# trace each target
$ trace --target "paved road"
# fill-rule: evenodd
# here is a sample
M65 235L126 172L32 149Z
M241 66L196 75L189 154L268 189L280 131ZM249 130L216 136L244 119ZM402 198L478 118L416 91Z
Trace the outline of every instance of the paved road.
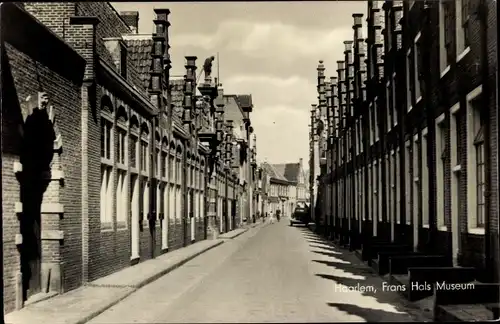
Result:
M418 312L403 305L399 296L392 292L382 291L382 280L374 275L351 254L332 247L306 229L298 227L289 227L286 220L260 229L254 229L196 258L156 281L146 286L88 323L151 323L155 322L186 323L215 322L328 322L419 321L427 319Z

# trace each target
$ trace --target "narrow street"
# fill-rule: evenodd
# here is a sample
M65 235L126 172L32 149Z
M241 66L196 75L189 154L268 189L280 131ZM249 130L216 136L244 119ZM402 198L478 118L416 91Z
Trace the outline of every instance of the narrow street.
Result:
M298 322L421 321L426 319L416 311L400 304L401 298L393 292L382 292L382 279L376 276L351 253L326 245L322 239L303 227L290 227L286 219L278 223L251 230L196 258L161 278L142 288L88 323L142 323L165 322L187 323L206 322ZM365 292L355 291L346 292L346 287L373 287L376 291Z

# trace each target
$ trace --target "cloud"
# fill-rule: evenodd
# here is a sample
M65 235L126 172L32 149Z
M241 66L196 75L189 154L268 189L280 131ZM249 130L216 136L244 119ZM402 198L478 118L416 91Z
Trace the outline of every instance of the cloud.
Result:
M259 160L267 159L271 163L296 162L301 158L307 158L308 150L308 111L301 111L285 105L279 105L277 106L264 106L254 110L251 117L257 138L257 148Z
M185 34L178 32L172 34L172 46L179 46L179 47L196 45L207 50L228 50L241 52L248 56L265 59L272 58L277 58L281 60L287 60L298 57L314 57L314 60L332 56L332 51L338 52L339 45L342 46L342 41L353 38L353 31L351 27L333 28L304 28L279 22L253 22L241 20L228 20L221 22L215 34L208 34L195 33Z
M260 109L264 106L288 106L288 109L308 111L311 100L313 100L317 97L316 90L316 85L309 80L298 76L291 76L284 78L269 75L259 74L255 75L247 74L241 75L231 76L225 79L223 84L226 93L232 93L239 94L248 93L253 95L255 108Z

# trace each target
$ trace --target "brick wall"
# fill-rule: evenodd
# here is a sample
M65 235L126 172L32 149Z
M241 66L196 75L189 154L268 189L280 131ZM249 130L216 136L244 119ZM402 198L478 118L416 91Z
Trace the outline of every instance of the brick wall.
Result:
M4 265L5 271L4 288L6 312L13 310L15 297L15 275L19 270L19 256L14 243L14 235L19 232L19 223L14 212L14 203L20 201L18 181L14 178L13 167L14 161L19 161L20 139L18 131L22 124L22 119L20 115L19 104L29 96L37 95L38 91L46 92L55 110L57 128L63 139L63 151L59 163L65 175L66 186L60 190L60 202L66 205L64 217L60 222L60 229L64 231L65 235L64 243L61 247L61 257L64 261L62 268L63 289L70 289L80 284L81 258L81 240L80 207L81 189L79 180L81 167L79 150L80 144L79 127L74 127L80 123L80 86L75 84L47 68L43 62L38 62L6 43L6 51L2 67L8 69L7 73L11 75L11 80L3 85L16 95L9 98L10 102L3 102L12 109L5 109L3 123L3 162L2 169L3 175L4 254ZM47 202L56 202L49 200L58 198L55 192L51 191L44 195ZM43 260L56 262L60 260ZM46 225L51 226L49 221ZM53 226L58 227L58 223Z

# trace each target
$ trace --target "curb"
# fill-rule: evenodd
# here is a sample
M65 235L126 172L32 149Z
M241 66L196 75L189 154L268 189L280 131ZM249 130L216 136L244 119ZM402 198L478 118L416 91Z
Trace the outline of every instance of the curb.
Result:
M230 240L240 236L241 235L245 233L249 230L249 228L245 228L244 230L234 236L230 237L219 237L220 240Z
M139 289L163 276L195 258L200 255L224 243L224 241L220 240L215 244L200 251L179 262L144 280L135 286L127 293L115 300L95 311L81 319L75 322L74 324L84 324L94 318L101 314L110 308L114 306L135 292Z

